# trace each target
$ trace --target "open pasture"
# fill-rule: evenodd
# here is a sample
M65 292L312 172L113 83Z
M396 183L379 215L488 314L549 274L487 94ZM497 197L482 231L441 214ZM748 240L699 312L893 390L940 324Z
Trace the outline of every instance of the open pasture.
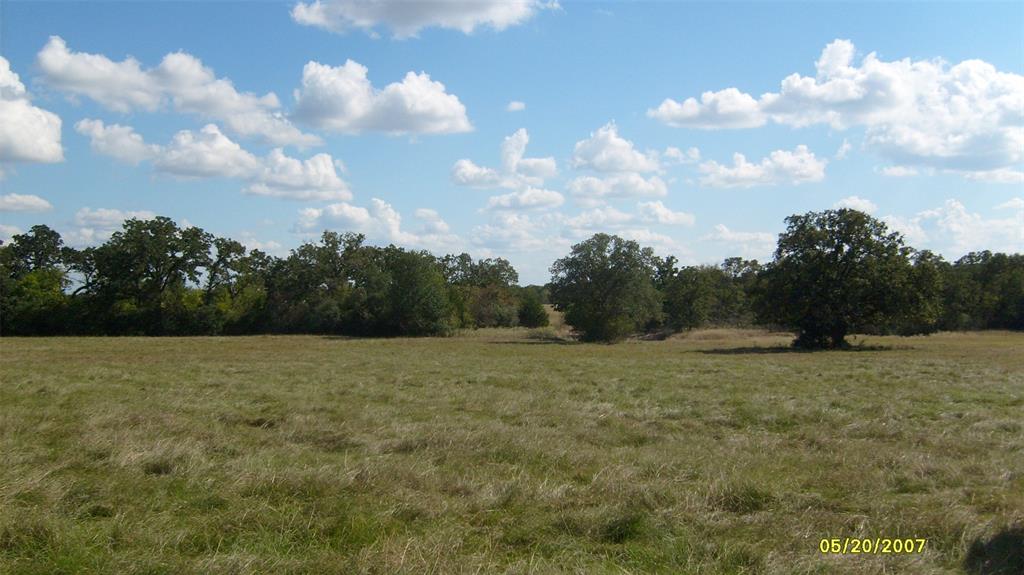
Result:
M807 353L786 350L787 336L750 331L703 331L661 341L633 341L614 346L576 343L511 329L471 331L453 338L367 340L305 336L205 338L55 338L0 339L0 572L12 573L823 573L982 573L1001 542L1021 542L1009 527L1024 520L1024 335L1001 332L945 334L911 338L868 337L861 350ZM823 555L817 548L825 537L927 538L924 553L909 555Z

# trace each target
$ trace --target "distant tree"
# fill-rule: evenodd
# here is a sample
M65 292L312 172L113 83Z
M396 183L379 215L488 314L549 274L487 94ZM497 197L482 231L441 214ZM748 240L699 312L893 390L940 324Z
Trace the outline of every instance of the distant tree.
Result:
M53 335L67 331L66 310L68 299L65 290L69 284L64 255L68 252L59 233L44 225L35 225L28 233L13 235L10 244L0 246L0 333L12 335Z
M44 225L34 225L26 234L17 234L12 237L10 244L3 247L3 264L11 276L18 277L35 270L42 269L56 268L62 264L64 247L63 241L59 233Z
M711 322L717 300L715 290L717 281L722 274L718 268L706 267L684 267L671 277L664 280L664 302L665 320L669 328L678 331L701 327Z
M549 319L548 314L542 303L537 290L525 288L520 291L520 297L518 315L518 322L520 326L532 328L543 327L549 325Z
M213 236L196 227L181 229L169 218L157 217L150 220L131 219L124 222L122 230L114 233L107 242L93 251L88 262L92 275L89 287L94 312L92 321L106 323L102 331L116 333L138 333L154 335L203 332L198 326L190 325L191 315L203 303L198 287L202 273L210 264L210 249Z
M943 285L943 305L941 323L943 329L957 330L972 329L1024 329L1024 255L993 253L986 251L968 253L951 265L945 263L941 266Z
M518 324L519 302L511 288L500 285L489 285L481 287L473 288L469 311L476 327L513 327Z
M911 258L914 250L904 246L901 234L889 232L885 224L864 213L847 208L792 216L786 219L788 228L779 238L774 261L766 267L759 282L759 315L762 321L793 327L799 332L794 345L807 348L834 348L847 346L845 337L855 330L873 327L914 324L917 331L934 330L926 308L933 304L930 294L938 294L938 285L921 285L927 278L925 274L916 274Z
M391 278L388 293L391 313L388 319L392 333L404 335L443 335L451 332L449 302L443 273L435 258L426 252L411 252L391 246L385 249L386 269Z
M585 341L615 341L640 330L661 316L661 296L653 284L655 258L650 248L641 248L636 242L605 234L597 234L591 238L574 246L570 255L555 262L552 267L551 299L557 309L564 312L566 322L575 328Z

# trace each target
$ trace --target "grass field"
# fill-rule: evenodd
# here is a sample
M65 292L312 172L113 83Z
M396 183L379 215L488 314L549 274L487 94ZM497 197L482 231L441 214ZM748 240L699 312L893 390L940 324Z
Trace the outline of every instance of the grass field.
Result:
M1024 333L943 334L916 338L870 338L861 351L799 353L780 348L788 338L759 332L707 331L667 340L588 345L531 337L526 330L482 330L453 338L359 340L318 337L0 339L0 573L913 573L984 572L985 542L1020 543L1009 527L1024 521ZM821 537L926 537L923 554L825 556L817 550Z

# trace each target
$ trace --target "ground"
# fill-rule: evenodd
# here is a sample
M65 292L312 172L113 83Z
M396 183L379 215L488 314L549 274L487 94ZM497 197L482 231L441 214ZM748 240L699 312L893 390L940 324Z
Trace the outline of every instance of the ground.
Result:
M906 338L859 338L859 351L789 352L786 336L750 331L704 331L662 341L633 341L611 346L563 342L554 330L481 330L450 338L365 340L313 337L0 339L0 568L1 573L773 573L989 573L998 545L1019 545L1024 507L1024 334L989 332ZM833 537L925 538L924 552L911 555L822 555L818 542Z

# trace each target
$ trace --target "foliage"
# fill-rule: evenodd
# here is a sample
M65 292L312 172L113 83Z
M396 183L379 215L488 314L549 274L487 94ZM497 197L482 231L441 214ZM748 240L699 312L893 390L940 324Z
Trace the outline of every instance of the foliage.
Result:
M973 251L951 264L936 254L904 246L901 237L865 214L844 210L789 217L773 262L766 265L734 256L718 266L679 266L675 256L656 257L649 248L601 233L573 248L572 254L554 263L552 283L518 287L518 272L503 258L474 259L467 253L435 257L428 253L367 245L363 235L326 231L317 242L305 242L285 257L276 257L193 227L182 228L170 219L130 220L103 245L78 249L66 246L58 232L39 224L0 248L0 333L7 335L106 334L111 335L193 335L275 333L314 333L374 336L450 334L454 329L548 325L544 304L554 303L584 340L613 341L644 330L676 331L710 327L737 327L760 323L798 331L797 344L809 347L843 346L847 332L910 335L938 330L1024 329L1024 255Z
M564 311L566 322L575 328L586 341L616 341L642 329L651 322L661 318L661 296L653 284L654 256L651 248L641 248L638 243L607 234L596 234L591 238L574 246L570 255L555 262L552 266L551 298L557 310Z
M544 327L549 325L549 319L548 314L542 303L537 290L525 288L520 291L519 303L518 322L522 327L535 328Z
M759 282L759 317L764 321L796 328L799 333L794 345L807 348L844 347L846 334L867 328L886 329L900 327L922 332L934 329L930 316L938 286L937 276L930 273L917 273L911 259L914 250L904 246L901 234L889 232L884 223L856 210L840 209L787 217L787 230L780 236L774 261L766 267Z

